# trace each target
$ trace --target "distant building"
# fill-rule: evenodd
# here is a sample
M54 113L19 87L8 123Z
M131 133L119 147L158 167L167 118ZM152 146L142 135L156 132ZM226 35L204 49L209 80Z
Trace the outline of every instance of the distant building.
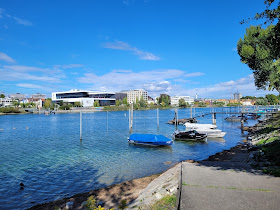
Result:
M233 94L233 99L238 100L240 100L242 98L242 94L238 92L237 92Z
M31 98L38 99L46 99L46 95L44 94L36 93L38 94L32 94Z
M148 101L148 92L142 89L138 89L140 90L135 90L121 91L121 93L126 93L127 95L127 99L128 103L133 103L133 102L135 103L137 99L140 100L142 96L144 100L147 101Z
M68 103L71 103L80 102L81 105L85 107L89 107L93 106L94 102L98 101L100 106L115 105L116 100L115 95L115 93L108 92L90 91L75 89L73 89L73 90L61 92L53 92L52 95L52 99L55 103L59 103L60 101Z
M17 94L11 94L10 97L12 100L17 100L21 101L25 98L25 94L15 93Z
M150 104L152 103L155 104L155 101L152 97L148 96L148 98L147 103Z
M127 97L127 93L120 92L116 92L115 95L116 100L122 100Z
M10 98L0 98L0 107L8 107L12 105L12 101L14 101Z
M190 96L175 96L171 97L171 105L174 106L179 106L179 101L182 97L184 99L186 103L190 104L190 105L194 103L194 98Z

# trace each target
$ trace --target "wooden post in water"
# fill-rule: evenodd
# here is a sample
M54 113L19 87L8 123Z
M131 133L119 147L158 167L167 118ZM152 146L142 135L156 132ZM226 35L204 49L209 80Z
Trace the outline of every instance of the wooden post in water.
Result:
M176 107L175 112L175 130L177 130L178 126L178 110Z
M157 128L159 128L159 109L157 107Z
M190 108L190 118L192 118L192 105Z
M133 121L133 103L131 103L130 106L130 125L129 132L132 133Z
M216 113L213 112L212 115L213 120L213 124L216 125Z
M241 113L241 129L242 135L244 132L244 122L243 113Z
M107 135L108 133L108 110L107 112Z
M80 111L80 141L82 141L82 111Z

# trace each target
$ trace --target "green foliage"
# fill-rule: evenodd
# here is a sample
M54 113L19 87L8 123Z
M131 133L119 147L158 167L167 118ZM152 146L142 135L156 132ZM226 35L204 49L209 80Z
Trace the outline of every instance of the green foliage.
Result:
M215 101L213 104L218 107L222 107L226 104L223 102L219 102Z
M3 113L20 113L22 112L18 109L20 108L6 107L2 107L4 108L0 108L0 112Z
M93 106L95 107L99 107L100 105L99 106L99 101L96 100L96 102L95 100Z
M126 96L123 100L123 104L126 105L128 105L127 98Z
M59 106L63 106L63 101L60 101L59 104Z
M82 107L82 106L80 102L74 102L74 107Z
M256 99L255 105L268 105L268 102L266 98L262 99L263 98L260 98Z
M279 104L279 98L273 94L269 94L265 96L265 97L270 105Z
M171 99L170 101L170 96L166 94L160 94L160 97L158 99L159 104L160 104L164 107L170 105ZM161 104L164 102L164 105Z
M262 145L273 142L280 139L278 138L280 137L272 137L268 139L267 140L263 139L256 144L256 145L260 146L258 145Z
M119 206L118 204L118 208L121 210L125 210L124 209L128 208L127 203L127 201L125 200L121 200L121 204Z
M279 22L275 25L271 25L263 29L261 26L252 26L246 29L246 33L243 39L238 40L237 47L238 53L240 57L241 62L245 63L252 70L254 75L255 83L258 89L267 89L272 90L276 89L279 93L280 89L280 44L280 24Z
M72 106L68 105L63 105L58 108L61 110L70 110L70 107Z
M166 210L173 209L176 205L176 196L174 195L169 195L165 196L161 199L157 201L153 206L152 204L151 210Z
M92 210L96 208L96 201L94 197L95 196L90 196L87 200L84 206L87 210Z
M46 99L44 105L45 108L50 108L52 104L52 100L50 99Z
M208 105L206 103L202 102L198 102L197 106L198 104L198 107L206 107Z
M243 104L239 103L228 103L227 106L230 107L234 107L241 106Z
M147 106L146 102L143 98L143 96L141 96L139 102L138 103L140 107L146 107Z
M5 96L6 95L2 94L1 93L0 98L5 98Z
M257 98L254 96L246 96L241 98L242 99L252 99L253 100Z
M179 107L186 108L187 106L187 104L183 98L180 98L179 101Z
M120 101L118 100L116 100L116 106L119 106L120 105Z
M18 107L20 104L20 102L16 101L12 101L13 106Z
M106 209L100 206L101 205L97 206L96 201L94 197L95 196L90 196L85 203L84 208L87 210L104 210ZM111 210L115 210L113 209L108 209Z

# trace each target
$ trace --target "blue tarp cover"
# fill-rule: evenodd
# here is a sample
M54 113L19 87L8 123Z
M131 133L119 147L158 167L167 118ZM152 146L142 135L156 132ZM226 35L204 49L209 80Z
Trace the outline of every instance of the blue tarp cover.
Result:
M142 142L164 142L171 141L171 139L169 139L166 137L162 135L145 134L131 134L129 138L129 140L137 141Z

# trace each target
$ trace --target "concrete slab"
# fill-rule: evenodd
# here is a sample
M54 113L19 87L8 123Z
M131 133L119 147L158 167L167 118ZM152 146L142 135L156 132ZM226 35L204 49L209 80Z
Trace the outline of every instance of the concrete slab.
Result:
M250 170L250 167L247 165L247 170L243 170L247 164L227 162L214 163L210 161L202 161L200 164L182 163L182 192L181 196L180 209L261 209L280 209L280 178L257 174Z

